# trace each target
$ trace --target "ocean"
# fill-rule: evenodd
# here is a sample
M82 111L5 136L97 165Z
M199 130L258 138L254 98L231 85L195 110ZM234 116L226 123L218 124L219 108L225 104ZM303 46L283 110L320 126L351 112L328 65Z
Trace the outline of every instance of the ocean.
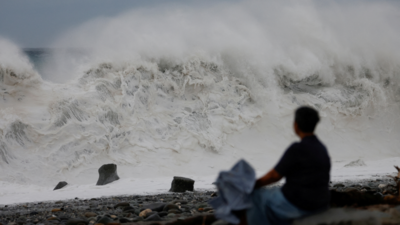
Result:
M293 113L298 106L307 105L319 110L321 118L316 133L328 149L333 163L332 176L333 180L362 179L394 172L393 165L400 164L400 80L399 28L388 25L382 18L398 13L385 6L367 5L364 12L359 12L356 7L322 8L311 5L275 5L266 7L268 14L255 5L226 5L212 9L202 9L133 11L105 21L86 23L58 39L54 47L43 49L22 49L10 41L0 37L0 204L73 198L86 198L106 195L156 193L168 191L173 176L186 176L196 180L195 189L213 189L212 183L219 171L229 169L237 160L244 158L253 165L260 175L273 167L286 148L297 139L293 131ZM107 163L116 163L121 180L102 187L95 186L99 167ZM70 185L59 192L50 192L59 181L67 181ZM358 160L365 163L346 165ZM355 12L359 19L352 19ZM342 18L335 17L340 11Z

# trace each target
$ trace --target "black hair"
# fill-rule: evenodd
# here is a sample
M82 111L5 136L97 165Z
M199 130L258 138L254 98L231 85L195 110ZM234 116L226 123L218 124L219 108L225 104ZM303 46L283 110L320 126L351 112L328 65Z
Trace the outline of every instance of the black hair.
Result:
M319 116L318 112L314 109L310 107L306 106L301 106L303 107L298 108L295 113L295 122L297 123L298 127L301 131L306 133L310 133L314 132L316 126L320 119Z

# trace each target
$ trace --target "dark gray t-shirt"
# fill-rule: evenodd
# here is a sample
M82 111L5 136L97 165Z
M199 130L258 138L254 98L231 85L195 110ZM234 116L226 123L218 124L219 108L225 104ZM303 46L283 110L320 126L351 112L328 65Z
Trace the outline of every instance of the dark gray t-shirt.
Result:
M329 156L326 147L320 142L316 136L309 136L302 139L301 142L292 144L286 151L276 166L275 169L280 175L286 178L286 182L282 188L282 191L287 200L300 209L310 211L318 210L326 208L329 206L330 198L329 188L330 172L331 165Z

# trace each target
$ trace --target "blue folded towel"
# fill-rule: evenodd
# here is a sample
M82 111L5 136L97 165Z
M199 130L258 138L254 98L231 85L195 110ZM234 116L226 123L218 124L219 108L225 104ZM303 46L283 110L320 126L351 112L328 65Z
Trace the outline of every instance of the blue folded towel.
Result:
M210 200L209 203L214 209L215 216L218 218L230 223L237 224L241 221L231 212L233 211L244 210L250 208L252 204L250 197L250 195L253 190L255 184L256 178L254 169L243 159L236 163L230 171L221 171L215 183L217 187L218 191L218 196Z

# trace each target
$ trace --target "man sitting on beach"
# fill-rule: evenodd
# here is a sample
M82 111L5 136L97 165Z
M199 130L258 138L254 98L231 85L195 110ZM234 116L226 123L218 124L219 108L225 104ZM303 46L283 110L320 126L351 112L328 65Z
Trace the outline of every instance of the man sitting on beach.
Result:
M253 206L249 209L241 217L241 224L257 225L280 224L290 224L292 220L325 210L329 207L330 197L329 188L330 172L331 162L326 148L314 134L315 127L319 121L319 116L317 111L309 107L300 107L295 113L294 132L300 137L301 141L292 144L285 152L280 160L274 168L265 175L257 180L255 185L255 189L251 195ZM283 187L261 188L262 187L276 182L284 177L286 178L286 182Z

